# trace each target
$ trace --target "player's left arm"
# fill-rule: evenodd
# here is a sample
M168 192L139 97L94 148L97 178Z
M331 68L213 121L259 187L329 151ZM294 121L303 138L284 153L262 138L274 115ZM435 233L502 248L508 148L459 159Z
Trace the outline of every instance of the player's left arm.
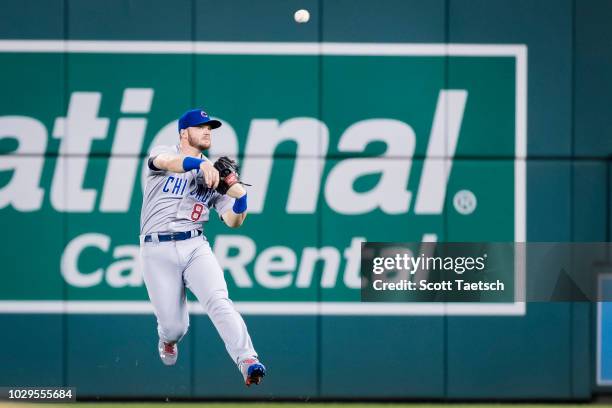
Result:
M241 226L247 215L247 194L245 188L241 184L237 183L229 188L226 194L235 199L233 207L225 212L222 216L222 218L226 225L232 228L237 228Z

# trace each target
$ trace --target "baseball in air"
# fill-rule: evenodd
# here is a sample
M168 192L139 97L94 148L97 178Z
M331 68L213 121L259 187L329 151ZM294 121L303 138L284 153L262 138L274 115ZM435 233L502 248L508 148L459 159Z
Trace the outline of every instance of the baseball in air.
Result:
M299 9L301 10L297 10L294 14L294 18L297 23L306 23L310 20L310 15L309 11L304 9Z

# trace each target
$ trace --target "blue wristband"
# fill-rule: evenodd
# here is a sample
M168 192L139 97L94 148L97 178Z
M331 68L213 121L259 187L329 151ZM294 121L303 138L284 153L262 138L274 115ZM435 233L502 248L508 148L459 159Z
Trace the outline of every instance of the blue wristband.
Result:
M193 170L198 169L200 168L200 164L206 160L199 159L190 156L186 156L183 161L183 168L185 172Z
M235 202L233 206L233 212L237 214L241 214L247 210L247 194L246 194L240 198L235 200Z

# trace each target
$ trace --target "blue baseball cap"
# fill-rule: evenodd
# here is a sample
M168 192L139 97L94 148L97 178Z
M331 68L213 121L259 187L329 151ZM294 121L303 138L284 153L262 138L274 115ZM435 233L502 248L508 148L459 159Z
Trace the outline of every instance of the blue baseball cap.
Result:
M209 124L213 130L214 129L218 128L222 125L220 121L211 119L205 111L201 109L193 109L186 112L179 118L178 123L178 131L185 129L192 126L196 126L204 124Z

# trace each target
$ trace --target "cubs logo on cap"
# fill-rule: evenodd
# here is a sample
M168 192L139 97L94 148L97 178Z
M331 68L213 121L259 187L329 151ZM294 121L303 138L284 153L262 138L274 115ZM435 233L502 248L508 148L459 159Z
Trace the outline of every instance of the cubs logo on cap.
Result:
M216 120L210 118L206 112L202 109L193 109L186 112L179 118L178 123L178 128L179 134L182 129L194 126L198 126L204 124L209 124L213 130L214 129L218 128L222 125L220 121Z

